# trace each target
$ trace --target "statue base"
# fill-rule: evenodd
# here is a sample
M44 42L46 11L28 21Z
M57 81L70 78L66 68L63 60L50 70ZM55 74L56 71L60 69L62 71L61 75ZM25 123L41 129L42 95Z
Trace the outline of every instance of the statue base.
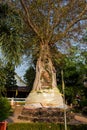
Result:
M18 117L18 119L25 121L32 122L45 122L48 123L46 122L51 123L64 123L64 109L54 108L43 108L29 109L23 108L22 112L21 113ZM66 116L67 114L66 118L67 117L66 121L67 119L67 123L74 122L75 118L74 120L74 113L71 113L69 109L66 109Z
M67 122L72 122L72 120L76 120L74 118L74 114L70 112L70 108L69 110L66 104L64 104L63 98L61 94L57 88L56 87L51 89L46 89L38 91L32 91L29 95L26 100L26 103L21 113L18 117L18 119L23 120L25 120L29 122L42 122L59 123L64 123L64 115L65 117L64 113L66 112Z
M67 108L67 105L64 104L63 98L61 94L58 89L59 88L54 87L56 88L48 89L47 89L36 91L31 91L31 92L27 98L26 97L26 102L24 108L28 109L29 108L33 108L31 109L36 108L41 108L45 107L46 108L51 108L49 107L54 108L63 108L63 109Z

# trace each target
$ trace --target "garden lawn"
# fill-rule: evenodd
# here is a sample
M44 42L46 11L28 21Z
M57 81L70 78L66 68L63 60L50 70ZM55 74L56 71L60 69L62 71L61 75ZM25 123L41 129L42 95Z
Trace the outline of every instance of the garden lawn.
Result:
M64 125L62 124L46 123L8 123L7 130L64 130ZM82 124L80 125L68 125L68 130L87 130L87 124Z

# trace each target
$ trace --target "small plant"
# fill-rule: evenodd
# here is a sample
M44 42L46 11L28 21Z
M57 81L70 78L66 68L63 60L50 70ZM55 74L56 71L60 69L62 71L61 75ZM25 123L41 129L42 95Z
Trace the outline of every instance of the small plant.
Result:
M82 108L82 113L87 116L87 106L86 106Z
M83 109L83 107L87 106L87 99L82 100L80 103L80 105Z
M0 122L3 121L9 116L11 108L10 103L7 98L1 97L0 98Z

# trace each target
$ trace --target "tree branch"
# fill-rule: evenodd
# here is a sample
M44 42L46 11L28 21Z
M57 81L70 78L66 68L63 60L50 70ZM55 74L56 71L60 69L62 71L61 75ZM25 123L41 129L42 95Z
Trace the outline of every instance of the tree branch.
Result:
M61 21L61 17L64 17L64 12L62 15L62 9L60 5L59 5L57 10L55 11L57 12L56 17L57 18L55 23L54 21L54 25L53 23L52 28L49 29L53 30L58 26ZM70 3L67 5L65 5L65 10L67 10L67 14L72 8L73 10L73 4L74 6L75 2L74 0L71 0L72 4ZM51 32L48 38L48 42L50 42L52 38L54 32L51 31ZM68 8L67 9L67 7L68 7ZM60 8L60 9L59 10L59 8Z
M84 18L82 17L87 10L87 3L84 9L75 20L74 18L73 21L70 22L66 28L64 32L60 33L56 36L56 39L57 41L60 40L67 35L67 32L69 32L72 26L81 20L84 20ZM86 18L86 17L85 16L85 18Z
M38 29L37 28L39 27L35 27L37 26L33 24L35 23L31 22L29 13L24 1L25 0L20 0L20 2L25 12L27 17L26 16L27 20L27 21L29 25L29 27L30 25L33 30L41 40L42 42L43 40L41 36L39 33Z

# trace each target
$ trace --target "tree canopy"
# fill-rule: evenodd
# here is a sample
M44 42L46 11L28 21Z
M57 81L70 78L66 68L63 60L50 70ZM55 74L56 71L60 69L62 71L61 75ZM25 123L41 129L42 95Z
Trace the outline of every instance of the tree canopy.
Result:
M40 43L47 43L52 48L58 44L59 45L64 44L63 47L66 46L66 47L71 45L71 39L76 40L81 40L82 36L83 34L84 36L84 29L86 28L87 8L87 4L86 0L81 1L81 0L75 1L77 0L68 1L70 0L31 0L33 1L29 0L23 1L25 0L16 1L18 0L12 1L9 0L1 2L0 6L1 12L1 20L0 27L1 32L0 36L2 49L6 57L13 57L9 60L17 61L23 52L27 52L25 53L28 54L33 53L33 56L39 56L40 48ZM55 51L51 51L54 52L54 56L55 55ZM9 50L14 50L12 51ZM12 56L15 55L14 57Z
M22 29L23 25L22 24L22 20L19 16L18 12L17 11L14 7L15 6L10 5L8 1L8 3L4 1L2 2L0 2L0 46L1 52L3 56L5 59L5 64L7 60L8 63L8 61L14 64L15 66L18 62L19 64L19 60L23 52L22 47L23 49L22 38Z

